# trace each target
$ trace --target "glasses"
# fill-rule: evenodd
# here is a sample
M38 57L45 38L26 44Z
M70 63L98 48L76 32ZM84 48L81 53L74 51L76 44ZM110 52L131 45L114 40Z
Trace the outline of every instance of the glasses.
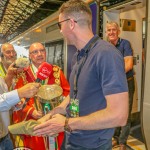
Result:
M64 20L57 23L57 24L59 28L60 30L61 28L61 23L65 22L69 20L70 20L70 18L65 20ZM75 24L76 23L78 22L74 20Z
M42 50L35 50L29 53L35 55L36 55L40 52L42 54L46 53L45 52L45 49L40 49Z

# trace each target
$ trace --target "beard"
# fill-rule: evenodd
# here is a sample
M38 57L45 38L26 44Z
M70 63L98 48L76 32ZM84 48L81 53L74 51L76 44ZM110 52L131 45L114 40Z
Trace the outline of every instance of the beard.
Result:
M14 56L10 58L9 59L4 56L3 58L3 62L7 64L8 65L12 64L16 59L16 56Z

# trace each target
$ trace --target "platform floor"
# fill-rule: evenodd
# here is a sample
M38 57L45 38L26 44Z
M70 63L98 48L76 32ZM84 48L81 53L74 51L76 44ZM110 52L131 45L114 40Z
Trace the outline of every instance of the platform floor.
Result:
M130 132L130 135L127 142L127 150L146 150L143 138L141 123L140 118L140 113L136 113L132 115L132 120ZM119 150L119 146L118 148L117 146L112 149L114 150Z
M135 138L131 136L129 136L127 143L127 150L146 150L144 143ZM117 146L112 149L114 150L119 150L119 146L118 148Z

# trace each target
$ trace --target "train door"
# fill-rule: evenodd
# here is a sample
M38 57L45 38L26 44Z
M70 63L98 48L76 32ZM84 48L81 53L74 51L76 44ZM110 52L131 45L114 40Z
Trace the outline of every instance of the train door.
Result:
M150 2L147 0L147 9L146 26L145 43L145 78L144 91L143 100L144 98L143 105L143 124L145 139L147 147L148 150L150 149L150 126L149 128L150 120L150 115L149 117L150 111L150 78L149 80L150 74L150 58L149 60L150 56L150 50L149 52L150 46L150 41L149 43L150 39Z
M110 21L115 21L119 23L120 25L121 32L120 37L125 39L129 40L131 44L133 49L134 59L134 63L135 79L136 91L135 91L133 108L133 112L138 112L140 111L141 95L141 90L142 72L142 18L145 17L145 7L139 8L134 9L134 8L129 10L125 8L126 7L130 7L125 5L124 6L124 8L120 10L119 9L119 8L120 7L108 9L105 12L104 10L103 27L104 29L103 34L104 40L107 40L105 34L105 27L107 22ZM120 6L121 9L123 7L121 6Z
M134 136L143 142L144 142L144 138L142 133L142 129L141 121L140 116L141 118L141 112L142 108L141 108L143 101L143 99L141 99L143 86L142 79L142 70L143 65L142 64L143 44L143 28L145 28L145 23L143 26L143 20L146 16L146 11L145 0L133 0L129 1L125 0L124 2L116 4L113 6L107 6L103 12L103 40L107 40L105 33L105 31L106 23L110 21L116 21L120 26L121 32L120 37L129 40L131 44L133 50L134 64L134 68L135 76L134 74L135 80L135 89L133 106L132 111L132 123L133 125L131 129L131 135ZM135 130L139 129L140 133L135 133ZM103 4L104 3L100 4L103 5Z

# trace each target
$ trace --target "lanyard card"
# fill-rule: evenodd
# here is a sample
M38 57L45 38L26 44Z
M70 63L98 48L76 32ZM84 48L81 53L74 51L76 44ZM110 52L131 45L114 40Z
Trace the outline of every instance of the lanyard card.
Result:
M71 99L70 106L71 117L79 117L79 100L77 99Z

